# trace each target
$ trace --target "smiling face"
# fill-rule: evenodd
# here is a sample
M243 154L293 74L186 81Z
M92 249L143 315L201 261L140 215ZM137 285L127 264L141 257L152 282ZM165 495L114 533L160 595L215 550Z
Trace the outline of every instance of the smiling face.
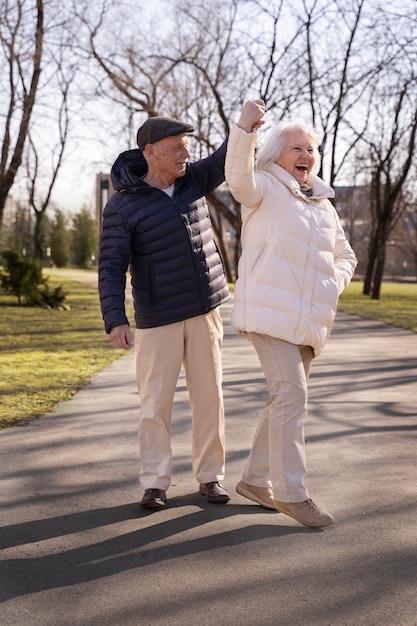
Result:
M300 130L294 129L285 132L284 139L284 146L282 151L274 162L286 170L300 183L306 183L315 164L317 147L311 137Z
M144 178L147 182L149 179L151 185L161 188L166 188L173 184L176 179L185 175L186 171L186 165L190 157L188 149L188 138L186 134L165 138L153 144L147 144L144 152L148 165L148 175Z

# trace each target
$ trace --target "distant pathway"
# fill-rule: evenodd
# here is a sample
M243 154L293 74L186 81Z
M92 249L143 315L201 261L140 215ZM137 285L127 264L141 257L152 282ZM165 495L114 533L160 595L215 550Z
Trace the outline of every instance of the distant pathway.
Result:
M48 275L60 277L87 284L93 287L97 287L98 281L98 274L97 269L90 270L86 270L75 268L44 268L43 271L46 276ZM133 303L133 297L131 291L130 278L128 275L126 287L126 300Z
M74 268L44 268L42 272L46 275L56 276L64 278L71 280L88 284L92 286L97 286L98 274L96 269L92 270L86 270Z

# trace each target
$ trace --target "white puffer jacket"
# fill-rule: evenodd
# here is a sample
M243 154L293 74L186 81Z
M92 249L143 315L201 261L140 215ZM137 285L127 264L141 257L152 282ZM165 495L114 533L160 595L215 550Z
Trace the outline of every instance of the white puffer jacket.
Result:
M232 324L237 331L255 332L279 338L297 345L310 345L317 357L324 346L334 321L339 295L349 283L357 264L356 257L345 235L336 211L328 199L334 196L333 190L318 177L313 177L313 196L308 198L302 194L299 184L286 170L272 163L266 171L254 172L253 165L256 136L235 126L231 129L226 160L226 180L235 199L242 204L242 253L238 267L238 279L235 286Z

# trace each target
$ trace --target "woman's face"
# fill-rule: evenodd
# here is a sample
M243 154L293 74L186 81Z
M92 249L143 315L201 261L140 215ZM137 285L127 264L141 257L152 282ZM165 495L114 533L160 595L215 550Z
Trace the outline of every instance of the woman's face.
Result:
M306 183L315 163L315 147L311 138L299 130L294 129L286 132L284 136L285 145L281 153L274 162L289 172L299 183Z

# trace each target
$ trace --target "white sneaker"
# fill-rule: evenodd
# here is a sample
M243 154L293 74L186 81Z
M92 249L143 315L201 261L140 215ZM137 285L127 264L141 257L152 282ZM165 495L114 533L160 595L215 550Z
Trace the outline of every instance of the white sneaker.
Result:
M241 495L259 504L264 507L272 509L276 509L275 504L274 506L273 492L271 488L259 487L247 484L241 480L236 486L236 492Z
M310 498L309 500L294 503L274 501L274 503L276 510L291 517L303 525L309 527L325 527L331 525L335 519L327 512L320 509Z

